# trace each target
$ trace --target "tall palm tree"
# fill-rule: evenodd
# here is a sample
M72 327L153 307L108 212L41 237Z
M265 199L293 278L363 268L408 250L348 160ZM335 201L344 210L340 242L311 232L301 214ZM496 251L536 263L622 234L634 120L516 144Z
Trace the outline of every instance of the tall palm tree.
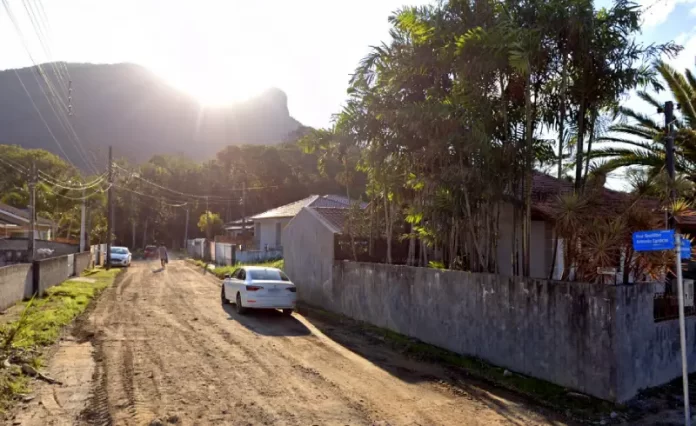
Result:
M657 175L664 165L665 157L664 125L651 116L637 112L623 106L620 111L624 117L631 119L632 123L621 123L611 126L607 135L597 139L603 145L592 153L593 160L601 160L600 166L605 172L613 171L622 167L639 166L647 167L652 175ZM678 172L696 178L696 78L690 70L681 73L662 61L655 63L655 69L663 79L673 98L681 108L674 122L675 132L675 167ZM656 108L662 107L662 103L651 94L645 91L638 91L637 96Z

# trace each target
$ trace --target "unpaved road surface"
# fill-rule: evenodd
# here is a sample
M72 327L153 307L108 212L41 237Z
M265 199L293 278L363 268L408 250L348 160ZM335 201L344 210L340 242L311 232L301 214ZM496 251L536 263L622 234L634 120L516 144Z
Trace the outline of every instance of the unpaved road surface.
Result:
M253 313L240 318L231 307L220 305L219 282L209 275L204 275L182 261L174 261L162 272L157 263L136 263L105 291L93 310L77 324L73 333L58 344L47 366L48 374L64 382L61 386L35 383L35 400L19 405L11 422L20 425L165 425L169 424L200 425L553 425L565 423L496 389L485 389L465 382L453 386L447 369L430 363L417 362L391 350L387 345L353 330L295 314L287 318L274 311Z

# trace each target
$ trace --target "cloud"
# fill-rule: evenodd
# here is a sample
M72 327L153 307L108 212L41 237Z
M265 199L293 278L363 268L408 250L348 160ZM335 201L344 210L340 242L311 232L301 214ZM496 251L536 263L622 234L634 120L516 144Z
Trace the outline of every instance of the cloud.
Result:
M696 34L692 33L683 38L686 39L680 43L684 48L676 58L668 61L676 70L683 73L687 69L694 70L696 67Z
M685 4L696 3L696 0L638 0L643 9L643 25L648 28L657 26L665 22L678 4ZM690 12L695 13L696 7Z

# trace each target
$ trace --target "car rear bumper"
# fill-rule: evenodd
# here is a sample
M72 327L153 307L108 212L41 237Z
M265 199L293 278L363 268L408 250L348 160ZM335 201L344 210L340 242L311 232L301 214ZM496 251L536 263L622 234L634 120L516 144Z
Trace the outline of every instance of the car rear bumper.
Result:
M243 306L248 308L267 309L295 309L296 305L296 298L289 298L285 297L277 298L272 298L268 297L262 298L254 297L248 294L242 301Z

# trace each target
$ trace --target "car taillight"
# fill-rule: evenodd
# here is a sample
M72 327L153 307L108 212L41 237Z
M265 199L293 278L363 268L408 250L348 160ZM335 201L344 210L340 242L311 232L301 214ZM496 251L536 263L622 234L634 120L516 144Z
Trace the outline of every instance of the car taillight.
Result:
M249 285L247 286L246 287L247 291L256 291L261 290L264 288L260 286Z
M287 290L294 293L296 292L296 287L288 287Z

